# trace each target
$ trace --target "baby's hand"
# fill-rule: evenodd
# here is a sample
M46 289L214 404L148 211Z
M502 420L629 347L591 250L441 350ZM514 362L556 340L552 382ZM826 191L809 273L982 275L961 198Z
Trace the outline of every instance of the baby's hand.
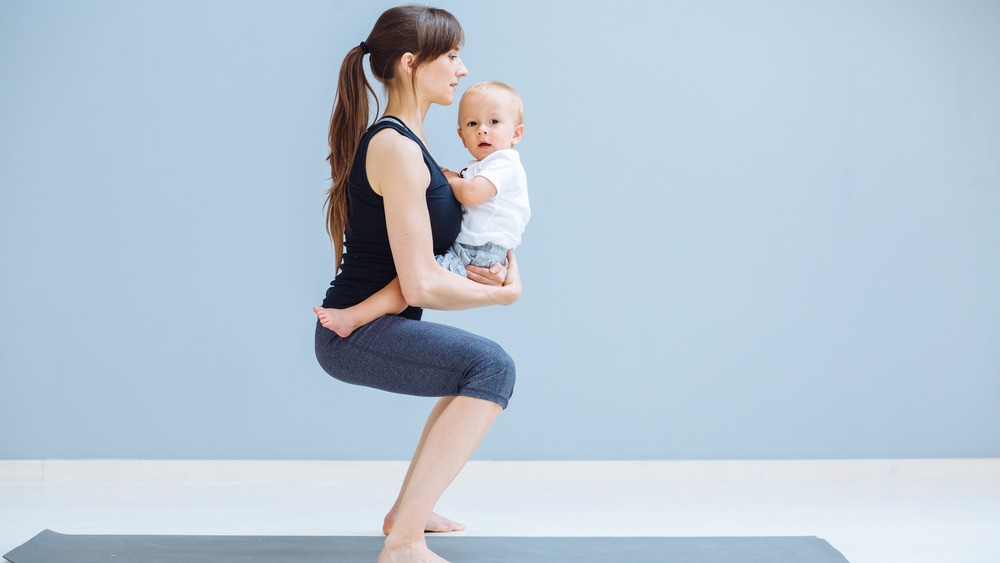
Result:
M442 167L441 169L444 174L446 178L450 180L454 178L461 178L461 176L457 173L446 168Z

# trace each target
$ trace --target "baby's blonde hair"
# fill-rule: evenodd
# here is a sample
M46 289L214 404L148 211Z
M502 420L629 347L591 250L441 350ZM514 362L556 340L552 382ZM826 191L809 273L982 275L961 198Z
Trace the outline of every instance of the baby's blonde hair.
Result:
M523 100L515 89L504 83L496 81L485 81L473 84L467 88L463 95L463 101L466 96L478 94L483 95L498 91L506 92L511 96L517 111L517 125L523 124Z

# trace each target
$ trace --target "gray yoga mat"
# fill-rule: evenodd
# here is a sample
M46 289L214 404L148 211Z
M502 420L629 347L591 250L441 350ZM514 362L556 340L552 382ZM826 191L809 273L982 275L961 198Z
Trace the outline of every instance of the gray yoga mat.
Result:
M674 563L844 563L846 559L826 541L815 537L717 537L695 538L647 537L501 537L427 536L428 547L453 563L492 563L611 562L620 563L664 561ZM189 563L286 563L375 562L385 537L373 536L192 536L148 535L68 535L46 530L3 557L13 563Z

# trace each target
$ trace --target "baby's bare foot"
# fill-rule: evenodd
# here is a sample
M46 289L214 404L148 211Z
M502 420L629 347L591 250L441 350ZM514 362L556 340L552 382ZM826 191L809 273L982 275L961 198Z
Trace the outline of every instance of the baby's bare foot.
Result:
M347 338L357 328L351 321L345 309L324 308L317 306L313 309L316 314L321 324L325 327L335 332L342 338Z
M428 519L425 529L426 532L437 532L441 533L445 532L460 531L466 529L465 525L451 520L436 513L432 512ZM384 519L383 527L383 531L386 535L390 534L396 513L397 509L393 507Z

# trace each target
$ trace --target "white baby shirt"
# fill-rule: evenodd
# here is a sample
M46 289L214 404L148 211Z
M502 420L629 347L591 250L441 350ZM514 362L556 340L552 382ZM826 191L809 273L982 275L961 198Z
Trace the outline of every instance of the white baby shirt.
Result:
M471 161L460 175L466 178L484 175L495 187L498 193L484 204L473 207L462 206L464 214L461 231L456 241L465 245L479 246L491 242L508 249L513 249L520 244L523 231L530 217L530 210L527 189L526 175L516 150L512 149L497 150L480 161Z

